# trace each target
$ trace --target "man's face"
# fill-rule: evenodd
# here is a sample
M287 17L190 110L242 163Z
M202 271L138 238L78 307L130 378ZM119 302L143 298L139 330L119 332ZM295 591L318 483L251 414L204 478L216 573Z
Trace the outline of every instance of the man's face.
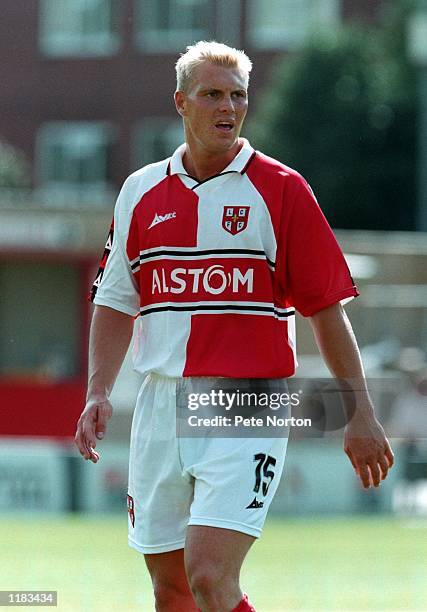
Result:
M227 152L236 145L247 110L247 75L241 69L220 66L205 61L195 69L187 92L176 92L175 99L178 112L183 116L185 125L187 143L211 154Z

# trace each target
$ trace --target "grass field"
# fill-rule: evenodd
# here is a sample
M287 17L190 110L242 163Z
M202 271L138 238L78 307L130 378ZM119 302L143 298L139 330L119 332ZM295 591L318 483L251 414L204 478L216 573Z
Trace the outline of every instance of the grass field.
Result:
M258 612L311 611L352 611L427 610L427 521L402 521L380 518L289 520L269 520L262 537L253 547L246 561L242 577L242 585L248 592ZM126 521L121 517L81 517L29 519L20 516L0 518L0 590L58 590L58 610L77 612L141 611L150 612L154 609L150 584L141 555L126 546Z

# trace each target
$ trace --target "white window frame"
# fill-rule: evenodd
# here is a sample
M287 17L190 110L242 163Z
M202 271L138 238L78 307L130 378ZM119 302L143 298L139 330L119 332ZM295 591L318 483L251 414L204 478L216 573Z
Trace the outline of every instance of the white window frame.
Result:
M136 124L133 135L132 141L132 163L134 170L147 164L161 161L153 151L155 145L155 141L161 136L165 141L164 159L172 155L175 149L184 142L184 133L182 119L178 118L164 117L147 117Z
M177 27L180 21L184 19L184 13L179 11L179 5L183 6L188 5L196 5L201 3L205 3L214 18L215 0L168 0L173 4L177 4L177 9L175 17L168 30L165 30L155 27L156 14L160 9L158 0L135 0L135 37L137 46L143 50L150 52L165 53L183 50L187 46L199 40L212 38L215 34L211 24L207 24L208 27L196 29L181 27ZM236 0L229 0L232 2L238 1ZM152 24L149 23L151 18Z
M39 43L41 51L46 55L54 57L96 57L113 55L119 50L120 44L119 33L111 30L100 29L99 31L90 33L84 32L84 10L91 1L98 4L99 0L40 0L39 19ZM58 20L61 9L61 5L64 1L69 3L74 23L70 26L71 18L64 29L58 28ZM104 10L111 14L100 15L99 24L103 23L103 17L112 21L114 12L118 10L120 3L116 4L116 0L100 0L104 2Z
M309 38L317 34L327 32L341 22L341 0L270 0L266 3L259 0L248 0L247 11L247 37L253 47L263 50L295 50L301 48Z
M39 197L46 199L49 204L54 203L72 205L78 203L83 205L87 203L94 204L108 204L115 191L114 187L109 182L107 176L107 150L104 155L104 159L99 160L100 167L105 177L83 183L73 180L55 180L51 178L51 165L52 153L49 147L64 144L65 150L69 149L70 165L72 169L73 149L77 152L73 158L78 159L78 150L80 146L83 152L93 150L100 146L109 147L114 140L114 128L110 123L101 121L81 122L54 121L43 124L38 131L36 142L36 167L38 187L36 191Z

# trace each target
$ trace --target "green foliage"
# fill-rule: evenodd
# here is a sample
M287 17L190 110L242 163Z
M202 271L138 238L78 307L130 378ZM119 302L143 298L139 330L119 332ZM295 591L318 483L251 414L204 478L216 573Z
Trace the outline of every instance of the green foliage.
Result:
M251 127L254 144L266 153L295 168L302 173L313 187L330 222L334 227L385 230L395 229L406 230L414 228L416 189L415 185L416 109L416 75L406 56L404 4L387 17L387 26L377 30L345 27L331 38L314 40L301 53L282 59L276 67L270 85L259 105Z
M24 188L29 186L31 172L30 167L23 153L5 142L0 142L0 188Z

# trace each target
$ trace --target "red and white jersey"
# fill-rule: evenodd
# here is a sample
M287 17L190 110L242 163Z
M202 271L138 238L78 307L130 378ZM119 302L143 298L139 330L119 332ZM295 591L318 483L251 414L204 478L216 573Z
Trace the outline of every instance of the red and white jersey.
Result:
M358 295L341 250L306 181L294 170L252 149L245 139L243 147L228 167L219 174L201 182L187 175L182 162L185 144L178 148L171 158L145 167L131 175L124 183L117 202L112 229L104 254L103 262L93 288L93 302L135 316L139 314L140 329L134 352L135 369L142 373L153 372L165 376L212 376L242 378L273 378L291 376L295 370L295 309L306 317L332 304Z

